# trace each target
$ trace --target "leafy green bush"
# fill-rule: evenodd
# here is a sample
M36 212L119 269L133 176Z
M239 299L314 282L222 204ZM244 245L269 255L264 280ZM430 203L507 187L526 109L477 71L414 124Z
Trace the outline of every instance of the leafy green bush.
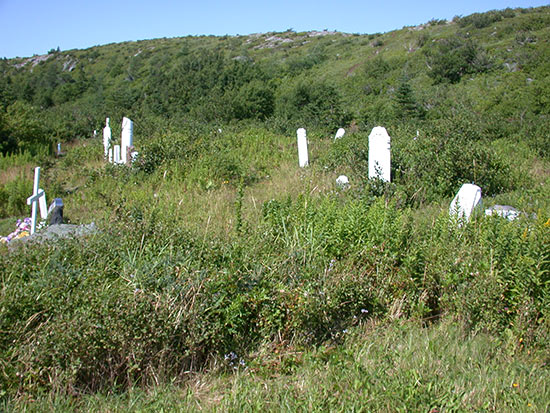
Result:
M434 79L435 83L440 83L444 82L457 83L464 75L487 72L491 67L491 63L484 51L471 40L455 36L453 37L441 40L433 46L423 49L431 69L428 73Z
M325 128L336 129L346 122L348 118L343 108L341 98L337 89L329 83L317 80L302 79L298 79L293 81L287 82L279 88L275 103L275 114L280 117L290 122L295 126L301 124L302 127L306 125L316 126L320 126Z

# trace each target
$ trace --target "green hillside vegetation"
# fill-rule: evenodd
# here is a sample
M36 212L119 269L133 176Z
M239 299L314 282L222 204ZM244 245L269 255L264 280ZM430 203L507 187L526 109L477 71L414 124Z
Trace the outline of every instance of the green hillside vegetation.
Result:
M439 20L382 34L349 34L334 32L287 32L223 37L205 36L137 41L66 51L52 49L47 55L0 60L0 234L12 232L15 220L29 214L26 198L32 193L32 168L42 166L41 183L49 199L63 197L66 222L81 224L95 222L99 232L86 237L0 249L0 410L158 411L170 410L455 411L549 411L550 271L550 6L533 9L509 9ZM509 203L523 212L517 221L479 215L462 227L448 219L448 204L464 182L482 187L484 207ZM134 143L140 155L131 168L104 162L101 132L108 116L116 139L123 115L134 120ZM373 126L384 125L392 139L392 183L368 179L368 136ZM298 168L296 128L308 129L310 167ZM337 188L334 179L343 173L351 179L348 191ZM347 130L343 139L333 140L339 126ZM61 143L64 156L54 157L54 145Z

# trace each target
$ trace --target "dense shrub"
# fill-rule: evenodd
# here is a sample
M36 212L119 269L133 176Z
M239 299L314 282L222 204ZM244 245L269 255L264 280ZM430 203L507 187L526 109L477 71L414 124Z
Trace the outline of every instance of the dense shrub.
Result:
M457 84L464 75L487 72L491 67L491 63L483 50L471 40L456 36L451 38L441 40L431 47L423 49L427 57L431 69L428 73L433 78L436 83L448 82Z
M347 116L344 110L340 94L336 88L329 83L323 81L313 80L298 79L294 81L287 82L279 88L275 103L275 113L276 115L289 121L294 125L310 126L319 126L332 129L336 129L346 122Z

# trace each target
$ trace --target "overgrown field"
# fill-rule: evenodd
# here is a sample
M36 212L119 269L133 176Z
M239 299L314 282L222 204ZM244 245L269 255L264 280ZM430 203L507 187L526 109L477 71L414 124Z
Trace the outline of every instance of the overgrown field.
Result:
M549 410L550 274L550 192L548 72L550 9L494 11L377 35L309 34L287 32L274 36L168 39L99 47L83 51L56 52L32 71L20 60L2 61L0 127L3 154L0 161L0 228L6 236L17 219L29 214L25 201L32 191L32 168L42 166L42 184L49 199L62 196L68 223L96 223L99 232L83 238L0 249L0 407L9 410L228 410L463 411L467 410L542 411ZM132 117L139 158L131 167L106 164L100 137L90 138L93 128L100 130L106 116L124 116ZM462 184L472 182L482 187L484 207L509 203L523 212L517 221L481 215L461 226L448 217L449 202ZM368 179L368 136L373 126L385 125L392 139L392 183ZM298 168L295 127L307 127L311 166ZM337 188L335 178L343 173L350 178L350 189ZM64 156L51 156L51 143L62 141ZM293 40L259 48L274 37ZM332 138L340 125L348 131L341 140ZM62 59L77 63L69 72Z

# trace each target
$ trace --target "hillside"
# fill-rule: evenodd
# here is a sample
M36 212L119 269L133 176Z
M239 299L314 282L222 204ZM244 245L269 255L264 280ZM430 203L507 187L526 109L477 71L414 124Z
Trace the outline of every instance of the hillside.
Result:
M181 410L278 410L408 410L431 411L453 410L546 411L550 406L547 385L550 317L550 7L487 12L369 35L328 32L287 32L224 37L202 36L129 42L0 61L0 235L11 233L16 219L29 215L26 200L33 192L32 170L41 165L41 185L49 199L63 198L66 223L97 225L98 231L92 235L43 244L30 242L11 248L0 244L0 406L8 410L156 410L165 406ZM518 221L480 215L461 226L449 219L449 203L463 183L476 183L483 191L483 207L510 205L521 211ZM104 160L101 132L109 116L116 144L123 115L134 120L134 144L139 154L132 166L113 165ZM368 178L369 133L381 124L391 136L391 183ZM310 162L308 168L298 168L296 128L307 128ZM345 190L334 184L337 176L348 175L351 185ZM347 130L343 139L333 139L340 126ZM60 142L63 154L53 153Z

